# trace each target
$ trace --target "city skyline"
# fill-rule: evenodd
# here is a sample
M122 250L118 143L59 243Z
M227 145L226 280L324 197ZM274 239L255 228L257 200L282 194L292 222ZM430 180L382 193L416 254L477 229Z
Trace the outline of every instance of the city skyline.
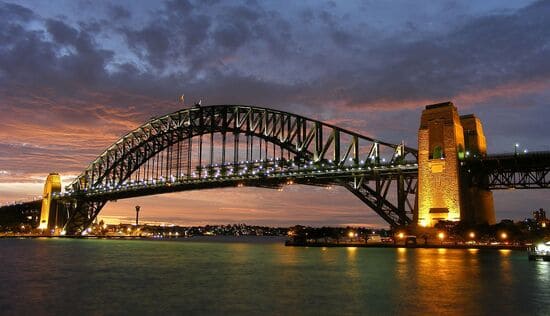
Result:
M123 2L119 4L62 1L51 3L0 2L0 108L4 116L0 126L0 203L39 195L48 172L61 172L65 185L113 142L151 117L179 110L177 96L184 92L189 103L201 99L206 104L251 104L285 110L331 123L386 141L416 147L416 135L423 105L451 100L456 104L461 114L475 113L483 122L490 153L512 152L517 142L523 150L550 150L547 125L550 69L545 59L550 48L550 23L545 18L550 12L549 1L468 3L442 2L417 7L404 1L392 6L363 3L306 2L287 6L252 1L225 3L196 3L169 1L157 6L149 2ZM133 217L134 205L142 205L144 219L185 224L216 224L239 223L289 226L294 224L384 226L383 220L351 194L340 188L286 186L283 191L253 188L223 189L174 193L108 203L99 217ZM539 191L495 192L497 219L530 217L532 210L550 205L548 195Z

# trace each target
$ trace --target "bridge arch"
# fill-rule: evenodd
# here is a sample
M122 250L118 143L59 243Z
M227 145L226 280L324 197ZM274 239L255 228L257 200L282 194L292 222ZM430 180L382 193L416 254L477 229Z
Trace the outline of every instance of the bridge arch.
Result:
M91 223L108 200L96 195L94 199L89 198L90 193L100 190L120 189L132 182L164 181L167 185L182 180L212 176L212 172L219 172L229 167L234 175L247 169L248 164L272 161L271 168L277 163L282 171L288 165L326 165L332 168L375 168L379 164L398 165L408 161L416 161L417 151L402 144L393 144L371 138L327 123L286 112L261 107L237 105L215 105L183 109L160 117L154 118L120 138L95 159L66 189L74 196L69 219L65 228L68 233L80 233ZM361 199L392 225L408 224L411 218L403 212L406 205L397 205L405 202L390 203L387 199L388 190L392 180L399 180L399 175L392 175L385 183L376 182L375 188L370 188L365 173L329 180L344 186ZM412 194L416 186L408 179L407 191L401 194ZM227 147L233 148L231 159L227 159ZM267 145L273 147L273 155L268 155ZM232 146L227 146L227 138L232 139ZM246 138L246 142L241 142L240 137ZM207 147L205 159L203 147ZM253 144L254 139L258 139L259 143ZM202 139L208 137L206 145ZM409 209L415 207L409 203Z

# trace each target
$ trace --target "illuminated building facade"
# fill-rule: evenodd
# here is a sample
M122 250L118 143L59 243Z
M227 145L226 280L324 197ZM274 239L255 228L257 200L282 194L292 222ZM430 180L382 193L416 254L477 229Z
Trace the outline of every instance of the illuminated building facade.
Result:
M495 222L493 199L490 191L475 187L469 187L461 173L460 162L465 159L475 159L475 157L486 155L486 142L481 123L475 116L469 115L460 117L456 108L451 102L428 105L422 114L418 138L418 212L417 219L419 226L432 227L440 220L473 222L478 223L487 222L491 224Z

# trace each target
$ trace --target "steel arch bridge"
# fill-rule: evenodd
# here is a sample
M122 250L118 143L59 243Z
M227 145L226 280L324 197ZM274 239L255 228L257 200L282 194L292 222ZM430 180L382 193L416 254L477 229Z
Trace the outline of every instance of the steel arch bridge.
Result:
M64 229L67 235L81 234L93 221L108 201L125 198L196 189L249 186L276 188L286 184L326 185L339 185L345 187L392 226L407 225L411 223L416 201L417 151L402 144L393 144L374 139L333 125L290 113L261 107L237 105L213 105L183 109L163 116L154 118L122 137L103 152L67 187L65 193L53 193L51 197L67 211L67 219Z

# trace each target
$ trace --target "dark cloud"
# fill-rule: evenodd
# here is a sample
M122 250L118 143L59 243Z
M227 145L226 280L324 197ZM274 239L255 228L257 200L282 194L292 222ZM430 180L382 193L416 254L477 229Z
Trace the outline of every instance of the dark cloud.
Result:
M22 6L16 4L0 2L0 15L6 19L4 21L16 20L17 21L28 21L33 17L33 12L29 9Z
M156 25L150 25L138 31L127 31L126 34L127 41L136 54L140 57L148 60L151 65L157 68L164 68L166 62L168 50L170 45L169 34L164 28Z
M451 99L460 95L520 82L549 77L550 66L545 60L550 34L549 1L539 2L517 11L468 18L459 28L410 40L395 36L375 41L356 30L364 30L364 21L355 21L349 13L337 14L333 4L314 6L286 15L255 2L238 4L218 2L169 1L155 11L150 22L139 25L117 21L101 24L101 17L74 25L57 18L43 19L30 10L17 5L1 4L0 11L3 27L0 33L0 81L9 78L12 84L23 85L34 83L49 85L67 94L74 94L78 86L110 92L114 88L132 93L168 98L184 88L189 95L206 96L217 103L227 100L234 102L263 103L274 106L298 104L308 106L328 105L333 103L367 107L381 103L420 102ZM127 47L139 60L129 60L119 52L103 48L100 39L102 35L112 39L117 34L125 39ZM133 16L126 7L108 6L109 13L128 20ZM29 27L31 23L45 25L42 31Z
M547 78L550 74L550 65L544 61L550 52L550 21L546 18L550 13L550 1L540 2L511 14L485 16L472 19L462 27L442 36L431 37L423 40L410 43L401 43L394 37L387 43L373 51L374 60L381 61L381 68L349 87L353 98L351 103L368 103L380 99L393 100L435 98L451 98L465 92L471 92L482 89L495 88L504 84Z
M11 20L5 20L8 26L0 31L0 38L10 40L3 43L0 52L0 70L8 75L3 79L10 85L23 85L31 87L36 85L47 86L58 89L62 91L71 86L99 81L102 77L106 60L113 56L110 52L97 48L92 35L86 32L71 27L59 20L47 20L43 22L47 28L43 31L28 29L26 24ZM34 22L41 22L38 17L34 15ZM47 38L51 35L52 41Z
M116 20L124 19L128 19L131 18L131 12L127 9L119 5L112 5L108 7L109 16L113 19Z
M66 44L73 45L76 41L78 37L78 31L74 28L73 28L58 20L50 20L52 19L46 21L46 26L47 30L52 36L55 41L60 44Z

